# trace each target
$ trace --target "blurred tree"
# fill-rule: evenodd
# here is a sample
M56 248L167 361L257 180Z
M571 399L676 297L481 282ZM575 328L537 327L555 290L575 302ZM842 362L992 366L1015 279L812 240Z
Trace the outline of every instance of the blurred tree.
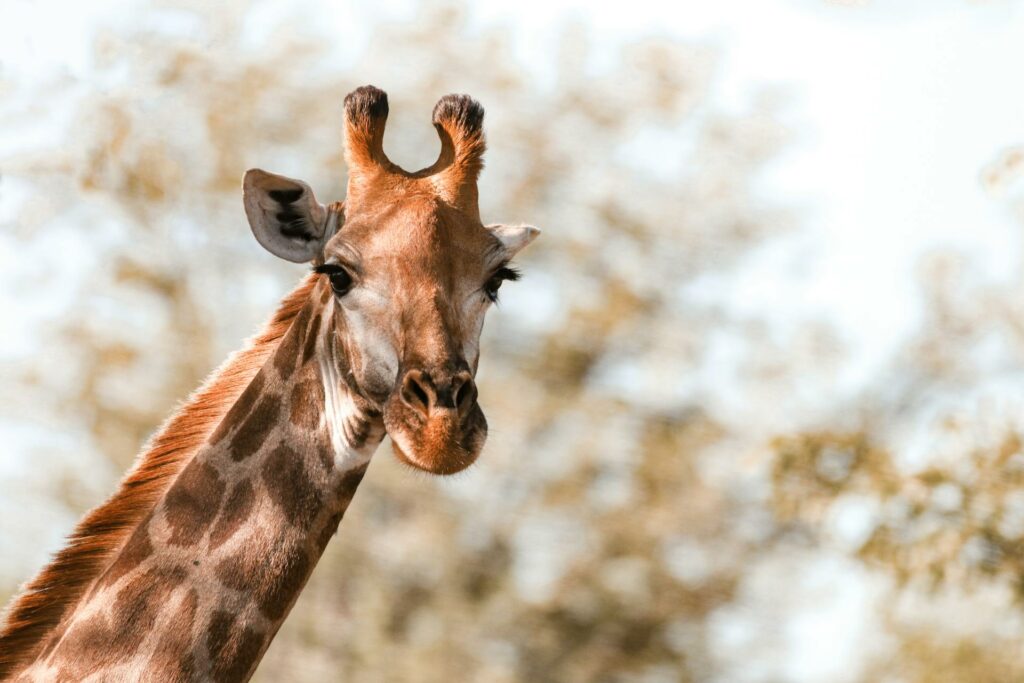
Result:
M1024 455L1017 425L1024 403L1019 376L1024 358L1024 339L1019 328L1020 268L1007 280L986 272L962 253L947 250L924 257L919 274L925 315L881 382L856 399L855 405L838 406L836 424L860 422L853 431L820 430L777 437L772 446L772 507L777 517L811 545L828 546L844 535L843 545L873 568L895 579L886 616L899 647L864 680L887 668L896 681L1014 681L1024 678L1017 653L1020 634L1024 634Z

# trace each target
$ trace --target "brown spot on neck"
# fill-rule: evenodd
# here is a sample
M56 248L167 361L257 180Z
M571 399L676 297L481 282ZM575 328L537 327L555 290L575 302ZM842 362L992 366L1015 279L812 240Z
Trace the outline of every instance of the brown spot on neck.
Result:
M134 578L118 592L111 613L111 621L117 638L126 642L134 642L148 636L159 612L173 590L179 586L187 577L186 571L179 567L163 568L156 567Z
M315 375L295 384L290 396L290 422L303 431L311 432L320 426L320 417L324 410L324 396L323 381Z
M341 507L339 511L327 519L318 536L317 543L318 551L322 553L337 529L354 495L368 468L368 463L348 471L342 476L335 489L335 494Z
M305 531L322 508L323 502L307 472L303 458L294 450L282 443L274 449L266 458L261 474L261 478L271 500L282 512L286 520Z
M172 531L167 543L179 546L190 546L196 544L212 523L222 500L226 487L215 469L207 463L195 458L185 469L168 492L164 505L165 518Z
M338 483L336 490L336 495L346 508L352 499L368 468L368 463L359 467L351 469L344 474Z
M299 359L299 353L308 330L312 304L308 302L302 309L273 356L273 363L280 377L287 378L294 370Z
M235 627L235 615L225 611L215 611L211 617L207 638L207 647L212 666L211 673L214 681L229 683L243 680L247 678L261 651L267 634L248 626Z
M140 523L115 561L106 572L101 581L97 582L95 590L102 586L109 586L114 584L122 577L137 567L153 553L153 547L150 541L148 529L149 522L152 516L150 515Z
M249 480L245 479L235 485L222 510L210 535L209 550L213 551L234 535L246 520L252 509L255 497L252 485Z
M318 551L322 554L328 543L335 533L344 515L344 509L332 515L327 519L318 536L317 545Z
M176 611L165 625L154 653L141 680L157 680L190 681L196 678L196 664L192 648L193 632L198 604L198 592L191 588Z
M301 365L307 364L313 359L317 344L321 322L321 314L318 312L311 323L307 334L302 356Z
M254 454L261 446L277 425L278 418L281 406L281 400L277 395L267 394L262 397L256 406L241 425L232 440L230 446L231 458L236 461L244 460Z
M235 427L241 424L249 414L257 400L262 393L265 382L265 376L264 372L258 372L252 379L248 385L224 417L210 438L210 443L216 445Z
M248 545L240 549L235 555L220 562L215 569L216 576L226 587L247 594L267 618L276 621L283 618L289 606L293 603L312 570L312 566L305 545L293 543L286 544L278 543L270 547L260 547Z

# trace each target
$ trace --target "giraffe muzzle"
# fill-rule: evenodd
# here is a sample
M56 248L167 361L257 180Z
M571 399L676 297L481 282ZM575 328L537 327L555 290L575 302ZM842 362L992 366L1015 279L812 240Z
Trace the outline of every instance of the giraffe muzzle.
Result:
M392 440L394 451L400 459L418 469L440 475L451 474L463 470L476 460L486 439L487 422L478 402L478 391L471 373L464 369L454 372L432 369L413 368L405 372L384 409L385 426Z

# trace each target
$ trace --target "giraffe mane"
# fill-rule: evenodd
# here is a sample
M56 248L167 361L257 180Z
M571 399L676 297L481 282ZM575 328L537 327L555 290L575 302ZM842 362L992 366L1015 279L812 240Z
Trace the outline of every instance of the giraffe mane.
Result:
M263 329L208 376L204 382L149 440L131 470L123 478L117 491L105 502L88 513L74 529L67 543L10 604L0 631L0 680L4 680L35 658L47 635L59 625L67 610L108 567L133 530L161 499L190 458L201 446L274 350L307 300L317 281L315 275L310 275L285 297Z

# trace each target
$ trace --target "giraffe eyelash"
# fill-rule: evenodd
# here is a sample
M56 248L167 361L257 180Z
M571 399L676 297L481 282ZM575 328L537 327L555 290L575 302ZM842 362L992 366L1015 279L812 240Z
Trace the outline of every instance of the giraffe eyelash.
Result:
M502 266L496 271L491 276L486 282L483 287L483 291L486 297L493 303L498 304L498 292L503 281L516 281L520 279L521 275L520 271L513 266L507 264Z
M521 279L522 274L519 268L510 264L506 264L496 271L493 277L501 277L501 279L511 281L517 281Z
M337 264L324 263L313 267L313 272L320 274L325 274L329 275L344 270L344 267Z

